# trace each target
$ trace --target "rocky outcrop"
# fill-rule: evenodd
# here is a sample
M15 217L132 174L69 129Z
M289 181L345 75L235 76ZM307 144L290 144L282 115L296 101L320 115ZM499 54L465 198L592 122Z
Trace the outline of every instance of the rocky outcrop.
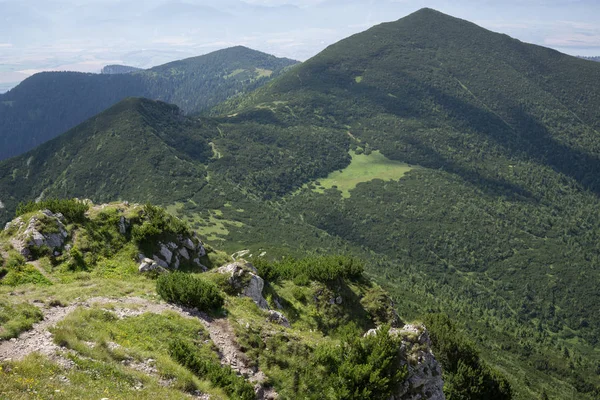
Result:
M20 217L7 224L5 230L16 230L15 240L13 242L15 249L21 253L24 257L30 258L35 254L44 249L49 250L55 255L61 253L68 235L67 229L63 223L64 219L63 215L59 213L55 214L48 210L44 210L36 213L26 222Z
M288 328L291 326L289 320L280 312L272 310L268 310L267 322L270 322L278 324Z
M182 264L190 264L205 271L208 269L201 263L200 258L206 255L206 251L201 240L195 235L188 237L179 236L177 240L165 243L158 242L156 253L149 257L143 254L138 255L140 264L139 269L140 272L147 272L150 267L146 261L147 260L166 270L178 270Z
M240 260L219 268L215 271L218 273L229 275L229 283L233 289L237 291L242 295L251 298L261 309L267 309L268 305L262 294L262 291L264 287L264 281L258 274L256 268L250 263L243 260Z
M157 263L153 260L148 258L144 258L141 263L138 269L140 273L147 273L149 272L164 273L168 271L162 266Z
M401 340L401 345L399 349L404 360L403 364L408 366L408 377L398 390L389 400L444 400L442 372L441 366L437 361L434 356L431 349L431 343L428 332L424 326L419 324L409 324L401 328L392 328L389 332L390 335L398 336ZM371 335L376 334L377 329L372 329L365 335Z

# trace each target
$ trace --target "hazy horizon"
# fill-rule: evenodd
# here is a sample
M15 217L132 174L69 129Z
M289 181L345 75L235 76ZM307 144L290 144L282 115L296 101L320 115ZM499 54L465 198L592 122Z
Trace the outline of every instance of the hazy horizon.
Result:
M49 70L68 70L97 73L106 64L124 64L142 68L147 68L175 60L205 54L218 49L241 45L272 54L304 61L336 41L380 23L399 19L423 7L430 7L451 15L471 21L488 29L507 34L520 40L552 48L571 55L600 56L600 28L596 21L600 5L592 0L524 0L490 1L459 0L452 2L443 0L421 1L391 0L144 0L0 0L0 93L7 90L34 73Z

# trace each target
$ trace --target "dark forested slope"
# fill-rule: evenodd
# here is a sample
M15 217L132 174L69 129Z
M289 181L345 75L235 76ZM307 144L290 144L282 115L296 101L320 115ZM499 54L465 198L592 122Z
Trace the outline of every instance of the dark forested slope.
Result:
M47 72L34 75L9 92L0 96L0 160L21 154L69 129L127 97L145 97L177 104L187 113L194 113L211 107L229 98L258 87L279 74L283 69L297 62L280 58L239 46L159 66L148 70L122 74L89 74L70 72Z
M13 209L18 201L26 198L74 196L107 199L128 199L142 201L154 199L158 201L187 199L206 184L206 171L204 165L212 155L208 141L202 137L203 128L200 124L189 121L176 106L144 99L128 98L66 133L23 155L0 164L0 179L2 183L2 201L9 209Z

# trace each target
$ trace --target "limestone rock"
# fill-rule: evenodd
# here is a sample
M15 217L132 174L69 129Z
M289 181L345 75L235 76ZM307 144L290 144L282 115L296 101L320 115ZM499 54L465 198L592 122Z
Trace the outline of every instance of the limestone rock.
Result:
M64 217L61 213L55 214L48 210L44 210L31 217L25 225L20 218L13 221L8 228L9 229L17 225L20 232L16 237L15 247L24 257L31 257L33 248L37 248L46 247L59 254L60 254L65 243L68 233L63 223Z
M138 268L138 271L141 273L151 272L154 271L161 273L167 272L168 271L153 260L148 258L145 258L141 263Z
M250 263L240 260L217 269L216 272L218 273L230 275L229 282L232 287L243 295L249 297L262 309L268 309L268 304L262 295L262 291L264 287L264 281L258 274L256 268Z
M179 253L184 259L189 260L190 258L188 250L184 247L184 248L179 249Z
M208 268L201 263L199 258L195 258L193 261L194 264L199 267L205 272L208 271Z
M163 260L159 257L155 255L153 257L154 262L155 262L162 267L166 269L170 268L169 267L169 264L165 263L167 262Z
M185 247L186 248L193 251L194 249L195 251L195 246L193 242L190 238L187 238L183 240L183 244Z
M127 231L128 223L128 222L124 216L122 216L120 217L119 226L119 232L123 235L125 235Z
M197 250L196 248L199 257L202 257L206 255L206 251L202 243L203 242L200 242L197 247Z
M409 374L408 378L398 392L391 397L390 400L444 400L442 370L440 365L435 358L431 350L431 342L427 331L423 325L411 325L409 324L400 329L392 328L389 335L396 335L400 337L402 341L401 351L405 354Z
M280 312L272 310L271 309L268 313L267 320L269 322L277 323L278 324L288 328L291 326L288 319Z
M168 247L163 244L161 244L160 254L162 255L167 264L169 264L171 263L173 254L172 251L170 251Z
M283 309L283 306L278 298L275 298L274 301L275 306L279 309Z

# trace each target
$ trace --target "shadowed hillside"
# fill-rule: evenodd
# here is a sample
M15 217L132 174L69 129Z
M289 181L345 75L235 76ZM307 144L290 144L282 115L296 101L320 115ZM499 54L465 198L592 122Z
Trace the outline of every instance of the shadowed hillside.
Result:
M127 97L144 97L165 101L179 105L186 113L195 113L209 108L229 98L259 87L280 73L283 69L296 63L292 60L280 58L239 46L167 64L147 70L121 74L96 74L69 72L46 72L37 74L27 79L9 92L0 96L0 160L21 154L55 137Z

